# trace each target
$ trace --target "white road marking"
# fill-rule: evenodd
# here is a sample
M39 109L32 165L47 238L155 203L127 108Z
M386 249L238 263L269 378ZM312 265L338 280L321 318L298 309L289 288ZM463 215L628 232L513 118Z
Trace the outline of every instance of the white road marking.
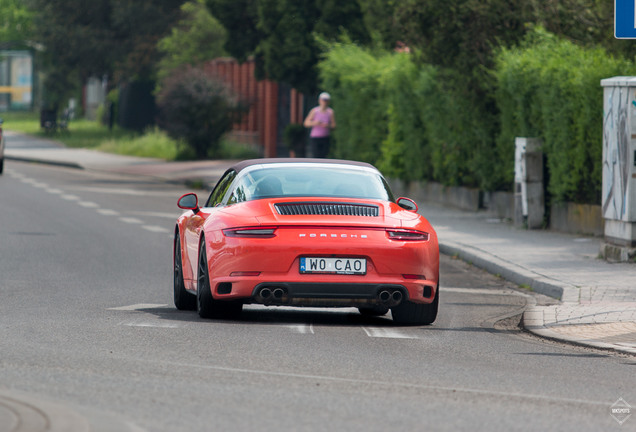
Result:
M87 201L82 201L77 203L82 207L91 208L96 208L100 206L96 203Z
M76 201L80 199L78 196L74 195L70 195L66 194L67 195L61 195L61 198L65 200L72 201Z
M179 216L180 212L172 213L159 212L145 211L133 211L129 213L136 215L152 217L165 218L172 219L176 220Z
M112 194L121 195L144 196L176 196L174 192L164 191L140 190L131 189L125 188L113 188L91 187L74 187L71 189L76 190L85 191L97 193Z
M387 327L361 327L369 337L378 338L383 338L406 339L416 339L419 337L412 335L408 334L398 329Z
M146 309L152 309L166 307L169 305L167 304L147 304L144 303L140 304L134 304L126 306L117 307L109 308L106 310L127 311L136 311Z
M42 183L36 181L31 183L33 187L39 188L43 188L44 189L49 187L46 183Z
M490 289L468 288L444 287L440 287L440 291L443 295L444 292L461 293L469 294L490 295L511 295L527 296L527 294L522 293L512 290Z
M150 226L146 225L142 227L144 229L153 232L163 233L167 233L171 232L167 229L159 226Z
M140 327L163 328L177 328L181 326L176 323L169 322L155 321L150 322L146 321L133 321L129 322L123 322L119 324L132 327Z
M127 217L120 217L119 220L126 223L133 224L142 224L143 222L143 221L137 218Z
M97 212L100 214L108 216L118 216L120 213L114 210L108 209L97 209Z
M53 188L49 188L45 190L47 191L46 192L53 194L62 194L63 192L62 190Z
M315 334L314 332L313 325L311 324L293 324L291 325L286 325L287 328L294 332L302 334Z

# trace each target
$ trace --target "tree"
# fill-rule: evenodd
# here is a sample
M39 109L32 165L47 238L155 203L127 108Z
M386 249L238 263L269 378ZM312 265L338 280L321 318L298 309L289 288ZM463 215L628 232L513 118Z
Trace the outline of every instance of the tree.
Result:
M213 16L217 18L225 28L227 32L227 38L224 47L227 52L233 57L242 62L255 52L262 37L261 33L257 26L258 22L258 5L260 0L207 0L206 4Z
M107 75L119 83L142 82L144 88L153 88L155 85L146 85L154 80L157 58L157 41L168 33L178 16L176 12L183 0L67 0L61 1L39 0L29 0L33 4L35 37L42 48L42 63L47 77L44 82L44 90L48 107L56 108L89 77Z
M184 139L195 152L198 158L204 159L210 156L215 156L218 151L220 140L226 132L230 131L234 123L240 120L241 115L245 113L247 107L231 89L219 79L207 73L200 67L187 66L176 70L161 83L161 89L158 95L159 115L159 126L175 139Z
M158 80L163 79L175 69L185 65L197 65L209 60L226 55L223 46L226 40L226 31L216 18L212 16L202 0L195 0L184 3L181 7L181 18L168 35L161 39L158 44L158 51L163 55L158 65Z
M316 36L331 41L335 40L344 33L354 42L368 43L370 39L358 1L316 0L207 0L208 7L229 32L226 47L227 52L242 61L252 54L256 57L259 76L266 76L271 79L287 83L304 92L314 92L317 88L317 78L316 65L323 50L316 41Z
M0 0L0 44L4 45L10 43L20 46L24 46L29 41L31 41L33 34L33 12L24 1L18 0Z

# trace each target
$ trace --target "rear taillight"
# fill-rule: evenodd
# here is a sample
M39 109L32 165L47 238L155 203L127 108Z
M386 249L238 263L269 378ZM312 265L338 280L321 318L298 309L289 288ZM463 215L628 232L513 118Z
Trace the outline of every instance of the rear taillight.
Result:
M236 272L233 272L229 275L232 277L253 277L260 276L261 272L259 271L240 271Z
M426 278L424 275L414 274L402 274L403 278L407 280L426 280Z
M270 238L275 237L276 228L272 227L246 227L244 228L240 228L226 229L222 231L226 237L251 238Z
M425 241L429 240L429 234L424 232L414 230L398 229L391 229L386 231L389 239L399 241Z

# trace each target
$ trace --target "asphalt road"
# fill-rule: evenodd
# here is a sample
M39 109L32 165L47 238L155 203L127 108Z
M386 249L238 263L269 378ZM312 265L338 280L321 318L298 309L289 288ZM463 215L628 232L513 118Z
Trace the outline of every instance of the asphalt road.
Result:
M524 294L502 281L454 259L443 258L440 317L432 327L394 327L390 318L363 318L353 309L283 309L248 306L238 322L202 321L195 313L177 311L172 305L171 247L174 218L179 214L175 204L184 188L143 180L84 171L8 162L5 175L0 178L0 389L21 391L86 412L113 414L148 431L296 430L411 431L438 430L504 431L515 430L636 430L636 418L629 418L621 427L610 415L610 406L619 398L636 405L636 359L538 340L515 328L526 302Z

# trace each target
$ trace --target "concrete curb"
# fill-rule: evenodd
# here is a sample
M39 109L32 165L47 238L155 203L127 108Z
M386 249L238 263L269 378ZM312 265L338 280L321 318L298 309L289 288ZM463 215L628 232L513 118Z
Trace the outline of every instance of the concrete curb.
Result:
M559 299L563 302L571 302L578 303L579 289L573 285L561 282L531 271L523 267L477 248L452 242L440 241L440 252L452 256L456 255L463 260L472 264L490 273L499 275L505 279L517 284L530 286L533 291ZM560 334L550 329L545 323L541 307L536 305L534 297L528 295L527 309L523 312L521 323L522 327L529 332L543 338L559 342L563 342L574 345L594 348L626 354L636 355L636 349L603 342Z
M35 158L23 157L12 156L5 153L4 159L9 160L21 162L34 163L61 167L77 169L84 169L84 167L79 164L73 162L57 161L52 160Z
M591 347L604 350L626 354L636 355L636 348L623 347L619 345L593 340L565 335L555 332L548 326L543 325L543 311L538 306L532 306L525 311L522 318L522 324L523 328L532 333L543 338L560 342L565 342L574 345L587 347Z
M529 286L531 290L567 302L578 302L579 296L579 288L573 285L556 280L532 271L495 255L471 246L440 240L440 251L445 254L450 256L457 255L463 260L471 263L476 266L493 274L499 275L505 279L520 285L525 285Z

